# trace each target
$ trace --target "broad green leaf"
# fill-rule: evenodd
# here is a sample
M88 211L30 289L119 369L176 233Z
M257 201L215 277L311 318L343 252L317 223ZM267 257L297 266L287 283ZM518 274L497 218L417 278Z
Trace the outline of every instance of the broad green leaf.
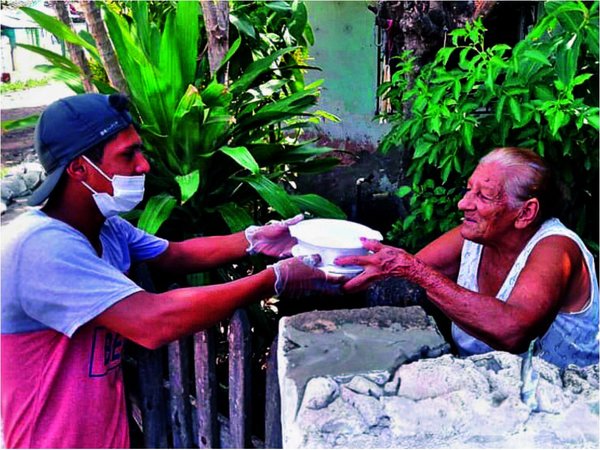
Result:
M274 183L263 175L253 175L242 179L244 181L257 191L257 193L276 211L283 217L291 217L300 213L300 209L296 205L292 203L290 197L282 187Z
M412 187L407 185L406 185L399 187L396 193L396 195L401 198L402 198L411 193L412 191Z
M326 111L321 110L317 110L312 113L316 116L321 117L335 123L340 123L341 119L337 116L333 114Z
M415 151L413 157L415 159L419 158L423 156L428 152L432 145L432 142L428 141L424 139L419 139L416 144L415 147Z
M472 141L473 139L474 124L471 122L466 121L463 125L462 130L462 134L464 143L467 150L468 150L472 155L474 150Z
M178 39L177 34L179 31L176 26L175 21L176 21L175 14L170 13L167 18L161 40L160 48L159 71L161 75L160 79L162 87L161 91L164 91L165 108L167 113L167 117L175 110L180 93L183 89L183 84L182 69L179 58ZM179 2L178 5L191 2Z
M590 110L585 114L585 118L587 122L588 123L597 130L599 130L600 128L600 109L598 108L590 108Z
M132 15L135 25L138 39L145 53L154 64L158 64L158 59L152 59L153 52L151 46L151 40L150 21L148 15L148 1L134 1L129 3L131 7Z
M300 163L294 164L293 169L301 172L308 173L320 173L327 172L331 170L340 164L340 160L337 158L331 157L333 158L325 158L315 159L308 161Z
M437 53L435 61L441 61L444 66L446 65L451 55L456 48L457 47L445 47L441 49Z
M197 66L199 31L198 23L200 6L199 2L189 1L179 1L176 8L175 29L177 44L176 48L177 50L182 79L184 87L194 82ZM175 93L180 96L180 91Z
M539 99L545 101L554 101L555 97L553 92L549 87L541 85L534 87L535 96Z
M565 114L564 112L560 110L556 110L554 114L551 117L551 132L552 136L556 136L557 132L561 128L563 124L563 120L565 119Z
M574 86L580 85L582 84L593 76L592 74L586 73L587 74L582 74L575 77L572 84Z
M264 3L266 7L275 11L287 12L291 12L292 10L291 6L286 2L285 1L269 0Z
M454 81L453 88L453 96L455 100L459 100L461 95L461 83L459 79L455 79Z
M561 5L552 11L553 5L546 9L551 10L551 14L556 17L563 27L567 30L573 32L577 32L583 23L587 15L587 9L582 2L569 1L567 2L555 2ZM555 3L553 2L547 2L550 3Z
M532 50L528 50L524 51L523 55L528 58L533 60L546 66L551 66L551 64L545 54L539 50L531 49Z
M157 99L157 103L151 100L159 91L156 81L153 77L153 69L144 52L137 44L131 33L128 25L123 18L115 13L103 3L105 22L120 65L132 96L133 103L137 105L142 117L144 124L153 129L158 128L165 134L165 125L159 116L164 116L162 98Z
M599 53L599 43L600 41L598 23L598 16L595 19L595 24L593 23L589 25L585 28L585 42L589 50L594 58L598 61Z
M218 206L217 209L232 233L236 233L245 229L253 224L253 219L247 211L236 204L232 202L230 202Z
M214 150L227 142L230 136L230 128L233 118L230 114L228 108L219 106L215 106L205 110L206 119L200 128L200 138L199 149L200 153L205 153Z
M295 9L293 6L292 20L288 27L290 33L299 43L302 39L302 36L308 22L308 15L306 7L304 3L300 2L295 3Z
M520 122L521 120L521 108L519 103L516 98L512 97L509 97L509 107L514 118L515 118L516 122Z
M96 48L96 42L93 36L86 30L80 30L77 34L90 45ZM104 66L101 58L100 57L99 53L91 53L90 55L100 66Z
M220 63L220 64L219 68L215 71L215 76L222 71L222 69L226 67L227 62L233 57L239 48L241 44L242 40L239 36L230 46L230 47ZM216 77L214 81L212 82L216 82Z
M260 170L259 166L254 158L250 153L247 148L242 146L238 147L234 147L223 146L219 150L231 158L242 167L249 170L253 174L258 174Z
M226 86L217 82L218 81L213 80L201 93L201 97L203 102L207 107L211 108L215 106L227 106L230 104L233 97L231 93L229 93Z
M199 124L203 117L203 103L197 90L193 85L189 85L186 92L179 102L172 119L171 135L174 139L175 145L177 145L177 153L182 163L179 172L187 173L194 166L198 166L195 164L196 156L200 147L201 140ZM163 149L163 151L176 150L171 148ZM172 158L176 158L174 154Z
M163 223L170 215L177 202L175 198L168 194L159 194L149 199L138 223L138 228L139 228L151 234L155 234Z
M41 72L46 74L52 78L59 81L64 82L73 92L77 94L81 94L85 93L85 92L81 78L70 70L60 67L52 65L38 65L34 68Z
M254 62L246 68L243 75L230 86L230 92L236 96L247 89L255 79L270 69L271 65L279 58L286 53L290 53L298 49L298 47L289 47L277 51L265 57Z
M95 58L99 58L98 52L96 48L78 35L66 25L57 19L33 8L21 7L20 9L37 23L44 29L55 35L58 38L82 47L89 51Z
M38 54L44 57L51 63L66 70L69 70L76 74L81 73L81 69L69 59L51 51L43 48L31 45L25 44L17 44L17 46Z
M281 91L281 88L286 85L289 81L285 80L272 79L262 84L257 88L263 98L266 97L271 97L275 93Z
M194 171L186 175L179 176L175 176L175 179L179 186L181 194L181 204L183 204L189 200L197 191L200 183L200 175L198 170L194 170Z
M306 211L316 216L321 217L339 219L346 219L347 217L345 213L335 204L316 194L307 194L303 195L291 195L290 198L293 203L302 211Z
M287 160L294 162L300 161L304 161L312 157L332 152L335 149L327 147L315 146L311 144L306 144L287 151L284 156Z
M556 70L560 81L566 86L570 85L576 74L577 70L577 61L578 61L581 39L578 35L574 34L571 38L565 45L560 47L557 49L556 64Z
M252 38L256 38L256 32L254 27L248 19L246 15L239 12L231 12L229 16L230 22L237 28L238 32Z
M189 85L185 93L181 98L173 116L173 121L174 123L189 113L191 109L195 107L202 108L203 104L202 99L196 87L192 85Z
M34 115L28 116L24 118L11 120L2 121L1 125L2 131L10 131L23 129L27 128L34 127L38 121L39 115Z
M430 201L426 201L421 207L423 214L425 220L431 220L433 213L433 203Z

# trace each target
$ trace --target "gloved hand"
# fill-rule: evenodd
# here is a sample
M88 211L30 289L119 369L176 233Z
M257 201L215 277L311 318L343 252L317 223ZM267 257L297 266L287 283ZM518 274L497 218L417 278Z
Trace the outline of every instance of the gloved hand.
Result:
M329 295L342 294L341 285L347 280L344 276L334 275L329 275L315 267L321 260L319 255L308 255L291 258L280 261L273 265L276 277L275 290L277 296L281 295L292 298L298 298L312 294L323 293Z
M292 218L282 221L272 221L263 226L250 226L245 231L245 235L250 245L246 251L251 255L261 253L268 256L279 258L287 257L291 256L291 249L298 241L289 234L289 226L297 223L304 219L304 215L300 214Z

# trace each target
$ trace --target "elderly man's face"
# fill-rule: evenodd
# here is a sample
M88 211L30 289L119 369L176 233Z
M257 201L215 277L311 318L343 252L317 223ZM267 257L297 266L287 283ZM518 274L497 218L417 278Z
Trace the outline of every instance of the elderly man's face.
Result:
M467 191L458 204L458 208L464 213L464 219L461 229L461 235L466 239L481 243L491 242L503 238L504 234L511 229L518 212L509 208L507 195L504 189L505 170L495 163L478 165L467 184Z

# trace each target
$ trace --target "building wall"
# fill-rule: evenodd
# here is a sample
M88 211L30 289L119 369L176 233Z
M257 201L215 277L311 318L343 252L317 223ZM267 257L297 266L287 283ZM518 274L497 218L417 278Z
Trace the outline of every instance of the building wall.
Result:
M373 13L367 9L365 1L306 1L309 18L315 38L315 43L309 52L314 59L310 64L319 67L322 71L310 71L307 77L309 81L325 78L319 108L336 115L341 119L341 123L326 122L322 126L322 132L334 140L347 140L356 143L370 143L375 146L377 142L389 128L373 120L376 107L377 69L377 49L375 41L375 22Z

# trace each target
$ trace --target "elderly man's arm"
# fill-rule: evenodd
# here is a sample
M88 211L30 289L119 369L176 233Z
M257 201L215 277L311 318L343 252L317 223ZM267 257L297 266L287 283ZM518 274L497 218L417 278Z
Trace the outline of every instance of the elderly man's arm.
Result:
M340 262L344 264L360 264L365 266L364 273L350 281L343 287L350 292L365 284L365 280L371 281L391 276L399 276L416 283L423 287L431 301L437 306L453 321L470 334L496 349L514 352L523 352L531 340L543 334L561 308L580 308L586 305L581 302L572 302L566 292L574 293L572 283L582 283L577 271L582 265L582 255L574 242L565 237L551 236L539 242L531 254L508 300L503 302L491 295L483 295L460 287L453 281L421 260L400 249L384 246L376 242L369 242L366 246L377 253L367 256L342 258ZM574 297L585 298L586 287L583 282L580 294ZM589 293L589 281L587 287Z
M461 252L464 240L460 233L460 227L457 227L447 232L426 246L415 255L420 260L432 268L436 270L452 280L456 281L459 273Z

